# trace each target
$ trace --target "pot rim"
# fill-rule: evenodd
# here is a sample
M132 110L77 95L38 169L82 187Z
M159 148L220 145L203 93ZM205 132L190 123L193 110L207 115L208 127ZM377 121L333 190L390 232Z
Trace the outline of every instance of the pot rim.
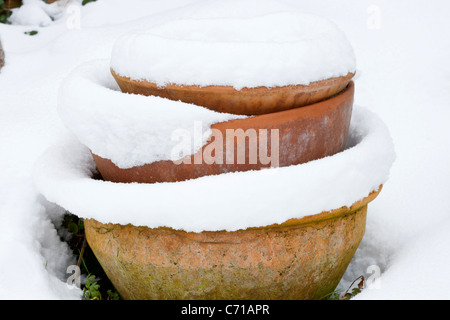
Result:
M371 202L378 196L384 186L381 184L378 189L370 192L367 196L362 199L357 201L350 206L343 206L339 208L321 212L316 214L305 216L302 218L292 218L280 224L275 224L259 227L254 227L248 228L245 230L254 230L274 228L282 228L310 224L320 221L324 221L326 220L333 219L350 214L357 211Z

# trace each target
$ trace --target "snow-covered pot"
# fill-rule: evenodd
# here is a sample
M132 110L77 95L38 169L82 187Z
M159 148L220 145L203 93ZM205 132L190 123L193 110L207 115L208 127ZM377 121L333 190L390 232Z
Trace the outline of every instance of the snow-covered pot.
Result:
M136 227L132 225L104 224L92 219L85 220L86 235L89 244L108 276L123 298L128 299L319 299L333 291L339 282L354 254L365 232L367 206L380 192L381 188L351 206L297 219L291 219L281 224L235 231L231 232L223 231L194 233L165 228Z
M261 115L300 107L318 102L333 96L345 89L355 73L355 58L353 50L347 38L332 22L316 16L291 12L279 12L260 16L238 17L231 19L213 19L206 17L199 19L185 18L158 24L147 30L133 31L123 35L116 41L111 58L111 71L123 92L152 96L157 96L205 107L220 112L243 115Z
M238 90L231 86L191 86L172 84L161 86L149 81L145 81L133 80L127 77L120 76L111 70L114 77L123 92L128 93L139 94L147 96L157 96L187 103L191 103L211 109L220 112L243 115L261 115L300 107L318 102L324 100L337 94L346 88L355 73L349 73L345 76L337 77L311 83L307 85L294 85L270 88L265 87L245 88Z
M246 132L250 129L255 131L266 130L268 137L268 143L262 143L263 146L271 150L271 144L278 143L277 155L271 154L273 158L277 157L275 166L290 166L329 156L342 151L346 144L352 111L354 91L354 85L351 81L344 91L330 99L303 107L262 115L213 124L210 128L220 130L223 141L239 130ZM253 163L250 157L252 153L251 148L256 148L259 156L261 154L261 141L266 136L250 135L248 139L237 139L232 150L228 149L224 142L221 150L216 149L214 157L209 157L210 153L206 152L214 143L214 139L202 147L196 154L187 156L188 161L175 162L170 160L158 161L143 165L130 168L120 168L111 161L93 153L93 157L102 176L106 181L121 182L133 182L146 183L182 181L208 175L214 175L229 172L255 170L274 166L274 161L261 162L260 156ZM240 153L245 154L245 161L234 160L229 163L225 160L231 154L236 156ZM271 134L273 129L277 130L277 136L272 138ZM215 161L221 151L220 161Z

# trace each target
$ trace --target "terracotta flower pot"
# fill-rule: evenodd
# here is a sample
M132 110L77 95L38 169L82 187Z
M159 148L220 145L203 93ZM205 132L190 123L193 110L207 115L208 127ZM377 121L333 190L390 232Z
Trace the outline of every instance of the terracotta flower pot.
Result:
M5 0L4 3L6 9L10 9L15 8L22 6L23 2L22 0ZM60 0L46 0L45 2L49 4L55 2ZM63 3L60 5L64 5L66 4L70 1L66 1L67 3Z
M91 219L85 220L86 235L88 242L109 278L124 299L318 299L331 292L335 289L352 258L365 232L367 204L377 196L382 187L348 208L346 207L298 219L291 219L281 224L230 232L223 231L194 233L165 228L136 227L131 225L104 224Z
M345 146L349 128L352 110L354 91L354 85L351 81L344 91L332 98L315 104L299 108L220 123L212 125L212 129L218 129L225 138L229 129L242 129L245 133L247 129L261 130L266 129L270 138L270 129L278 129L279 156L279 167L304 163L313 160L332 155L343 150ZM257 164L250 160L250 146L257 146L260 155L260 136L258 135L247 140L236 141L233 151L235 156L245 151L245 161L240 163L236 160L228 165L225 160L231 150L227 150L224 142L222 152L223 163L209 161L207 149L211 147L212 141L206 144L197 154L187 157L188 163L176 164L172 161L160 161L133 168L123 169L116 166L112 161L93 154L97 167L103 178L108 181L119 182L138 182L143 183L166 182L173 182L229 172L255 170L271 166L271 163L265 164L258 158ZM200 152L202 157L202 163L195 162ZM272 139L268 139L268 150L271 150Z
M211 109L220 112L244 115L259 115L297 108L303 106L313 104L328 98L344 90L355 74L349 73L345 76L338 77L312 83L308 85L300 85L269 88L264 87L250 88L245 88L237 90L230 86L205 86L207 87L175 85L175 84L160 87L154 83L146 81L140 81L121 76L111 70L112 74L123 92L143 95L148 96L158 96L177 101L180 100L186 103L191 103Z

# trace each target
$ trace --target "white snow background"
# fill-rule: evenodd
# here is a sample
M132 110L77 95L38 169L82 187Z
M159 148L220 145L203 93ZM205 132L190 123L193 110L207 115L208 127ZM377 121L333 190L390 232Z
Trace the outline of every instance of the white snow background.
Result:
M278 5L290 4L305 12L322 16L333 21L345 32L355 51L357 62L355 105L365 106L379 115L389 128L395 144L397 156L389 179L378 198L369 205L366 235L340 285L344 289L361 274L372 279L379 267L381 274L378 285L363 290L355 299L449 299L450 276L446 273L450 259L450 167L450 107L450 46L448 13L450 9L449 1L371 0L332 0L302 1L277 1ZM69 249L57 236L55 227L61 210L43 200L35 190L31 177L36 159L67 132L56 112L56 101L60 83L76 66L85 61L109 58L115 40L123 33L198 9L202 1L186 0L167 1L155 0L100 0L82 7L74 0L67 7L41 9L56 20L50 22L40 14L41 19L27 19L27 12L21 14L14 25L0 25L0 35L6 55L6 64L0 75L0 299L80 299L82 291L68 288L66 268L75 262ZM224 13L225 1L208 1L218 6L218 12ZM264 1L257 10L270 11L272 4ZM32 30L39 30L34 37L23 33ZM22 25L28 21L44 27ZM37 1L25 1L30 6L37 6Z

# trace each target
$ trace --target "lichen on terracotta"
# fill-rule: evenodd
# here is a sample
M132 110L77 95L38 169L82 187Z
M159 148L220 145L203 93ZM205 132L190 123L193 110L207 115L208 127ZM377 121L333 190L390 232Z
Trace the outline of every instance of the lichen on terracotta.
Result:
M153 228L106 224L90 219L85 221L86 235L90 245L108 276L125 299L318 299L334 290L351 260L365 232L367 204L378 195L381 189L351 206L299 219L294 219L284 224L229 232L223 231L194 233L168 228Z

